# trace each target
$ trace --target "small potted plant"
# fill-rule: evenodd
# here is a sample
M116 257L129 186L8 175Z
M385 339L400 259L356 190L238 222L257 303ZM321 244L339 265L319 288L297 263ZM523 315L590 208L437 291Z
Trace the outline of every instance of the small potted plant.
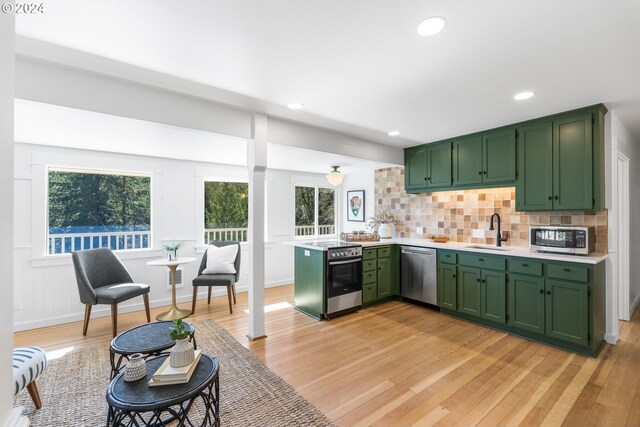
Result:
M186 327L185 323L181 319L173 320L173 326L170 327L170 336L176 343L172 349L170 355L170 367L182 367L191 364L195 359L195 355L193 345L188 339L191 333L190 329Z
M168 256L168 260L171 261L172 259L176 259L178 258L177 253L178 249L182 246L182 242L176 242L174 241L170 243L166 243L162 244L163 250L164 248L167 252Z
M367 222L367 226L371 227L375 231L379 234L380 238L392 238L392 227L399 224L398 219L388 210L381 213L377 214L370 218Z

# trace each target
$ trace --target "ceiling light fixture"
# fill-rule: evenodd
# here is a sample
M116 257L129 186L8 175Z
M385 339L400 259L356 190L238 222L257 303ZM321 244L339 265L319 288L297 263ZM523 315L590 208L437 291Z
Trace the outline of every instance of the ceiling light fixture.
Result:
M396 130L392 130L394 131L390 131L389 130L388 135L393 137L396 136L400 135L400 132Z
M525 100L530 98L534 96L535 94L535 92L531 91L525 91L517 94L512 98L515 100Z
M442 17L438 16L434 16L428 18L424 20L418 25L417 29L417 33L421 36L432 36L439 33L443 30L447 23L446 19Z
M339 185L343 182L344 176L345 175L338 171L339 166L330 166L334 169L330 173L326 175L326 177L329 183L335 186Z
M296 102L291 102L287 104L287 106L288 108L294 110L299 110L303 108L304 106L303 104Z

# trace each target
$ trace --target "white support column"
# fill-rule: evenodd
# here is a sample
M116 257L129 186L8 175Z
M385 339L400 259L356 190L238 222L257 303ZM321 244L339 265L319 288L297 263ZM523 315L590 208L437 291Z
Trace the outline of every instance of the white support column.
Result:
M249 313L248 337L252 340L266 337L265 328L264 297L265 267L265 176L267 156L267 119L265 115L259 114L254 114L252 120L252 139L248 143L247 161L249 188L249 205L248 238L250 250L249 263L249 282L248 291Z
M13 397L11 384L13 383L12 360L13 336L12 332L13 318L13 211L13 195L14 179L13 175L14 159L13 151L14 145L14 109L15 55L15 15L11 13L0 13L0 201L0 269L4 278L0 283L0 299L4 304L4 308L0 312L0 324L5 325L0 332L0 398L0 426L6 426L23 425L25 418L19 416L19 410L13 410ZM13 6L13 1L9 0L8 4Z

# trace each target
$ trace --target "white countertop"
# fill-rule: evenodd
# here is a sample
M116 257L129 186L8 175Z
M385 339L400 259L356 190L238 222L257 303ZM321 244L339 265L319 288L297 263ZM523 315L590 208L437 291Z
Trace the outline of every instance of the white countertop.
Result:
M366 247L381 246L393 244L460 251L498 255L534 258L543 260L573 262L577 263L592 264L596 264L608 258L608 254L572 255L552 253L543 253L531 250L527 247L520 247L503 245L502 247L509 250L502 250L471 248L472 243L456 242L450 241L446 243L437 243L425 238L391 238L373 242L352 242ZM284 242L286 245L322 251L326 251L328 249L311 245L310 243L326 241L334 241L338 239L328 239L300 240Z

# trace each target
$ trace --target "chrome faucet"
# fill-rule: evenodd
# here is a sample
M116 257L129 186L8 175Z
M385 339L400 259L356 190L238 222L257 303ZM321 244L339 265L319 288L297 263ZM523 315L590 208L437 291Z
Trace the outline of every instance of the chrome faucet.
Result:
M498 247L502 247L501 243L508 240L508 237L503 238L501 232L501 221L500 217L498 213L495 213L491 216L490 221L490 225L489 230L494 230L494 217L497 217L497 229L496 244Z

